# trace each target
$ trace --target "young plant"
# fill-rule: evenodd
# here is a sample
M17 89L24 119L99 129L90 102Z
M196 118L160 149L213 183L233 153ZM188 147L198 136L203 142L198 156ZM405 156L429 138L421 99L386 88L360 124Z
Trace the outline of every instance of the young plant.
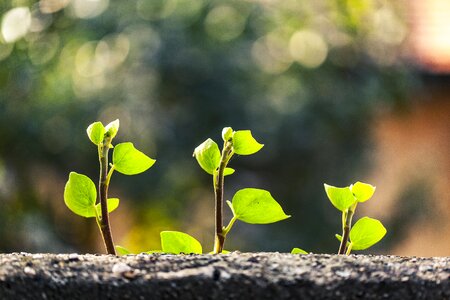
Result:
M135 148L133 144L129 142L112 145L112 141L118 132L119 126L119 120L116 120L105 126L100 122L92 123L87 129L87 134L89 138L97 147L100 166L100 173L98 187L98 198L94 182L87 176L73 172L69 173L69 179L66 184L64 192L64 200L67 207L76 214L88 218L95 218L99 228L108 254L116 254L109 219L109 213L115 210L119 204L119 199L115 198L108 198L108 192L110 180L112 175L115 170L126 175L133 175L141 173L150 168L156 162ZM112 157L113 163L108 165L108 156L110 148L114 148Z
M324 184L325 191L330 201L336 208L342 212L342 235L335 235L341 243L337 254L350 254L351 250L363 250L368 248L380 241L386 233L386 230L380 221L368 217L364 217L357 221L352 228L352 218L355 212L358 203L362 203L370 199L373 195L376 188L372 185L360 182L357 182L347 187L336 187Z
M257 142L252 135L250 130L245 130L233 131L232 127L227 127L222 130L222 138L224 142L221 152L218 146L213 140L209 138L195 149L193 154L202 169L213 177L213 183L215 199L215 233L213 254L222 253L226 237L236 220L240 220L247 223L254 224L264 224L273 223L291 217L286 215L281 207L269 192L261 189L249 188L239 190L233 197L232 202L226 201L234 215L227 226L223 226L224 177L233 174L235 170L227 166L234 154L243 155L250 155L259 151L264 145Z

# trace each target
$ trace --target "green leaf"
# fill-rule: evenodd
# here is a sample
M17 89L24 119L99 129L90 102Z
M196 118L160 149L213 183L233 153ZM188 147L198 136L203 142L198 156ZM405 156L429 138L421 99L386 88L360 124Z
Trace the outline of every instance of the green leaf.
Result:
M84 175L74 172L69 173L69 179L65 185L64 196L64 201L66 205L70 210L76 214L87 218L92 216L93 213L95 217L95 211L94 213L96 198L97 194L95 185L90 178Z
M293 248L291 252L291 254L308 254L308 252L302 249L298 248Z
M335 187L324 183L324 187L327 195L329 199L334 206L341 211L344 211L354 204L356 201L356 199L352 193L349 187L345 187L343 188Z
M116 244L115 248L118 254L122 256L125 255L133 254L131 252L131 250L130 252L127 248L117 245Z
M110 213L116 209L119 205L119 199L117 198L110 198L107 200L108 206L108 212ZM95 208L97 212L98 216L102 216L101 209L101 204L99 203L98 202L95 206ZM94 215L93 217L95 217L95 212Z
M294 248L293 250L292 248L291 254L307 254L309 253L304 250L299 248Z
M232 168L226 167L224 171L224 176L230 175L234 173L236 171Z
M95 122L88 126L88 127L86 131L89 138L95 145L98 145L103 142L105 131L105 129L102 123L100 122Z
M204 170L209 174L213 175L215 170L219 167L221 156L219 148L217 144L211 139L209 138L197 147L195 149L193 154L200 166Z
M359 181L354 184L350 186L351 191L354 195L356 198L358 202L364 202L370 199L373 195L375 191L376 187L369 184L360 182Z
M222 134L222 138L225 142L230 140L231 139L233 135L233 131L231 127L225 127L224 129L223 127Z
M239 130L241 131L236 131L233 135L232 139L233 147L235 153L241 155L250 155L255 153L259 151L264 145L257 142L252 135L250 130Z
M115 119L117 120L111 122L107 125L105 127L105 134L109 136L112 140L115 137L119 129L120 122L119 119Z
M202 247L199 241L193 237L185 233L176 231L163 231L160 233L161 241L162 251L167 253L178 254L182 253L187 254L193 253L196 254L202 254Z
M128 142L124 143L121 143L115 146L113 154L113 164L115 169L119 172L126 175L133 175L141 173L145 171L151 167L155 162L155 160L149 157L140 151L136 149L132 143Z
M353 245L352 250L363 250L368 248L380 241L385 235L387 231L380 221L372 218L367 217L363 217L356 222L352 228L350 232L350 240Z
M265 224L272 223L289 218L290 216L285 214L282 208L269 192L265 190L252 188L247 188L237 191L232 200L232 209L237 219L250 224Z

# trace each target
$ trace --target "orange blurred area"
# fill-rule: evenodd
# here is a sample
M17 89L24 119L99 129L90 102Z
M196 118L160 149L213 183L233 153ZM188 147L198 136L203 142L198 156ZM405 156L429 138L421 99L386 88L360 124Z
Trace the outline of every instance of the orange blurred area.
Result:
M450 2L446 0L433 0L425 1L416 0L405 2L407 6L407 16L411 28L408 46L412 47L408 51L418 63L427 69L433 72L444 73L450 72Z
M410 226L392 228L390 232L397 230L404 232L404 238L393 245L392 254L399 255L434 256L447 256L450 249L450 132L450 93L448 88L428 88L425 93L415 99L416 103L411 109L401 114L394 114L383 117L376 121L373 128L374 147L372 156L373 166L368 175L369 180L381 188L377 189L376 201L368 202L363 211L383 218L392 220L399 218Z

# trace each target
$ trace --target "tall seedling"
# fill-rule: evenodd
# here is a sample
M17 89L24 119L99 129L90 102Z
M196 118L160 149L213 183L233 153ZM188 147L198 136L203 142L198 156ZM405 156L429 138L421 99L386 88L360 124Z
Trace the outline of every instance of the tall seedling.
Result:
M114 170L126 175L133 175L141 173L150 168L156 162L135 148L133 144L129 142L112 145L112 141L118 132L119 126L119 120L116 120L105 126L100 122L93 122L87 129L87 134L92 143L97 145L100 168L100 173L98 187L98 198L94 182L87 176L73 172L69 173L69 179L66 184L64 192L64 201L68 208L77 215L88 218L95 218L99 228L108 254L116 254L109 218L109 213L115 210L119 204L119 198L108 198L108 192L110 180ZM112 158L113 162L108 165L108 156L110 148L114 148Z
M222 130L222 138L224 142L221 152L218 146L213 140L209 138L196 148L193 155L198 162L201 168L213 177L213 184L215 199L215 233L213 254L222 253L226 237L236 220L240 220L247 223L254 224L266 224L275 222L291 217L286 215L281 207L269 192L261 189L249 188L238 190L231 201L226 201L234 215L227 226L223 226L224 180L225 176L233 174L235 170L227 166L234 154L243 155L251 155L262 149L263 145L257 142L252 135L250 130L245 130L233 131L232 127L227 127Z

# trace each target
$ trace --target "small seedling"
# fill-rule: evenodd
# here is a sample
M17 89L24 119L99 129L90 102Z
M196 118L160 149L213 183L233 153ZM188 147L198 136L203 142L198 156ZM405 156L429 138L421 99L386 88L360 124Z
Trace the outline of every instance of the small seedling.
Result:
M325 190L328 197L331 202L336 208L342 212L342 235L335 235L341 243L337 254L350 254L351 250L363 250L368 248L380 241L386 233L386 230L380 221L368 217L364 217L359 220L352 226L352 218L355 212L358 203L362 203L370 199L373 195L376 188L372 185L360 182L357 182L347 187L340 188L324 184Z
M218 146L213 140L209 138L195 149L193 154L202 169L213 176L213 183L215 198L215 236L213 254L222 253L226 237L236 220L240 220L247 223L254 224L265 224L272 223L283 220L291 216L286 215L281 207L268 191L254 188L248 188L240 190L235 194L231 202L226 201L234 215L227 226L223 227L223 211L224 177L233 174L236 170L226 167L234 154L243 155L250 155L259 151L264 145L257 142L252 135L250 130L245 130L233 131L232 127L227 127L222 130L222 139L225 141L221 152Z
M100 175L98 187L99 198L97 198L97 193L94 182L87 176L73 172L69 173L69 179L66 184L64 192L64 201L68 208L74 213L83 217L90 218L95 217L99 228L108 254L116 254L109 219L109 213L115 210L119 204L119 199L115 198L108 198L108 192L110 180L114 170L126 175L133 175L141 173L150 168L156 162L135 148L133 144L129 142L112 145L112 141L119 129L119 120L116 120L105 126L100 122L92 123L87 129L87 134L90 140L97 146L100 165ZM112 157L113 163L108 166L108 156L110 147L114 149Z

